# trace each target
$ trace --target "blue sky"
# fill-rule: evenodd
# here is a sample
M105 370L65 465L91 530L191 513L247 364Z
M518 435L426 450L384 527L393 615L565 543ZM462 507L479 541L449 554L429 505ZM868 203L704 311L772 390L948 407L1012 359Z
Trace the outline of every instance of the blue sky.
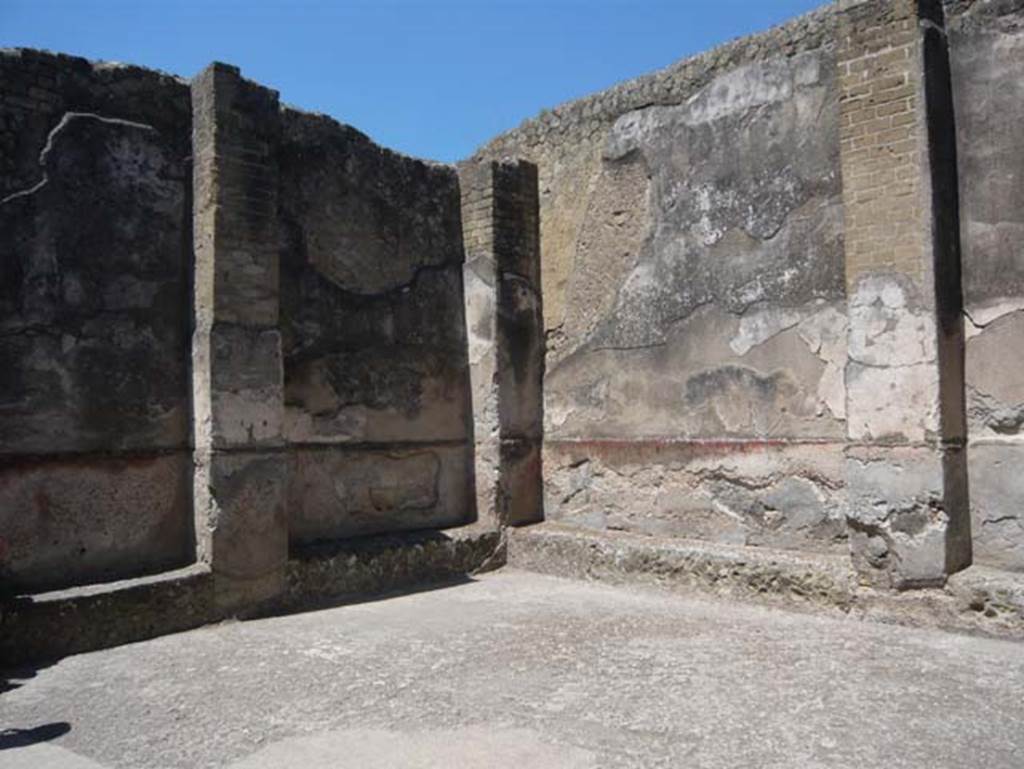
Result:
M407 153L449 162L466 156L484 141L541 110L660 67L724 41L765 28L821 5L823 0L357 0L272 2L261 0L0 0L0 46L29 46L153 67L191 77L212 59L239 65L245 75L280 91L283 102L326 113L365 132L380 143Z

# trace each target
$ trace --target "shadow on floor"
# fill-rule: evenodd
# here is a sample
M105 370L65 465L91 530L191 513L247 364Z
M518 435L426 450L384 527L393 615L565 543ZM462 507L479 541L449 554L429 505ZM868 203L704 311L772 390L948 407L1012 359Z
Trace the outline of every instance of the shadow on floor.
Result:
M454 575L448 577L431 580L418 584L379 590L367 590L336 595L312 595L290 600L286 603L271 606L237 619L252 620L333 609L344 606L379 602L410 595L435 591L473 583L478 581L470 575Z
M23 729L11 728L0 730L0 751L10 749L27 747L39 743L51 741L68 733L71 729L71 725L64 721L59 721L41 725L36 727Z
M29 666L24 666L8 668L0 667L0 695L7 692L24 686L26 681L35 677L40 670L57 663L60 660L54 660L49 662L36 664Z

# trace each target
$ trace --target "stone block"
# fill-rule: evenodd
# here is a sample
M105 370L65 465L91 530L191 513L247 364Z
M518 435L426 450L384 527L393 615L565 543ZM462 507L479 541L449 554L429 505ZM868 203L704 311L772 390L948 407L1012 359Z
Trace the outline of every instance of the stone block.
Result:
M540 440L518 439L506 439L501 441L500 449L502 473L499 495L501 515L501 520L509 525L517 526L539 522L544 519L544 508L542 486L542 456Z
M1018 442L971 443L968 452L974 559L977 564L1024 573L1024 447L1024 443Z
M849 301L847 384L848 447L847 452L848 518L854 562L864 582L904 588L935 586L971 562L970 523L967 495L963 377L964 362L956 156L949 63L941 4L927 0L870 1L841 9L839 16L839 60L843 69L839 107L842 124L850 128L840 143L846 220L845 267Z
M286 505L289 476L289 464L286 455L270 452L215 452L197 452L194 490L197 540L200 557L213 570L218 604L229 607L255 605L274 596L282 588L284 571L288 556L288 519Z
M205 335L198 330L193 356L196 443L198 447L227 448L277 445L282 441L283 425L283 389L280 333L276 330L218 324Z
M92 456L34 459L8 458L0 463L0 535L7 551L0 561L2 579L16 590L34 592L150 574L190 563L194 556L191 498L192 461L188 452L112 457Z
M547 519L588 529L626 531L647 535L685 538L737 545L820 552L845 553L847 549L845 477L841 443L807 443L776 441L680 441L636 440L546 441L544 448L544 508Z
M459 169L462 198L463 235L467 258L463 276L474 424L477 517L493 524L520 524L543 519L540 473L540 439L543 434L543 386L545 345L540 284L537 171L531 163L503 161L462 164Z
M967 505L966 470L964 450L953 448L942 449L925 446L850 446L846 451L848 494L848 518L854 562L866 583L901 589L942 585L948 575L968 566L971 561L970 526L960 512Z
M292 472L289 491L289 536L294 545L380 533L454 526L470 522L473 513L469 474L470 450L465 445L431 444L414 447L397 444L392 448L330 447L292 449Z

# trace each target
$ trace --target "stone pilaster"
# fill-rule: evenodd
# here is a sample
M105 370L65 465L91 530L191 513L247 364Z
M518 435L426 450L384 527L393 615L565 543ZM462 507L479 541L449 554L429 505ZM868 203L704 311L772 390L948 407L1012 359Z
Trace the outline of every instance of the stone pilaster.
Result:
M847 466L851 536L854 561L866 582L902 588L941 584L948 575L970 564L971 554L964 443L963 352L954 122L942 8L938 0L869 0L842 3L838 24L838 61L840 79L841 151L845 221L846 275L849 312L849 355L846 368L848 428Z
M281 341L278 324L277 172L275 154L279 130L278 94L240 77L239 69L215 62L193 80L194 220L195 256L193 366L194 431L196 463L195 502L198 552L215 574L218 602L227 608L271 597L281 588L287 558L286 463L282 454L283 388Z
M542 395L544 345L540 284L538 201L536 166L521 161L468 163L460 168L464 238L466 257L464 276L474 418L475 464L478 517L482 520L515 525L543 519L541 485Z

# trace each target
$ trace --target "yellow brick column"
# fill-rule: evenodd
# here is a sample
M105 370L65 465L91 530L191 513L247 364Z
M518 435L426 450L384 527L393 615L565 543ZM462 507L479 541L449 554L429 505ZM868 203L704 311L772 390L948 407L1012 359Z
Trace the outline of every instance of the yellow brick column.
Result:
M841 88L840 119L849 328L847 368L848 428L847 470L852 557L865 582L902 588L941 584L947 576L971 563L967 493L963 383L963 342L954 121L942 7L938 0L842 0L838 17L838 63Z

